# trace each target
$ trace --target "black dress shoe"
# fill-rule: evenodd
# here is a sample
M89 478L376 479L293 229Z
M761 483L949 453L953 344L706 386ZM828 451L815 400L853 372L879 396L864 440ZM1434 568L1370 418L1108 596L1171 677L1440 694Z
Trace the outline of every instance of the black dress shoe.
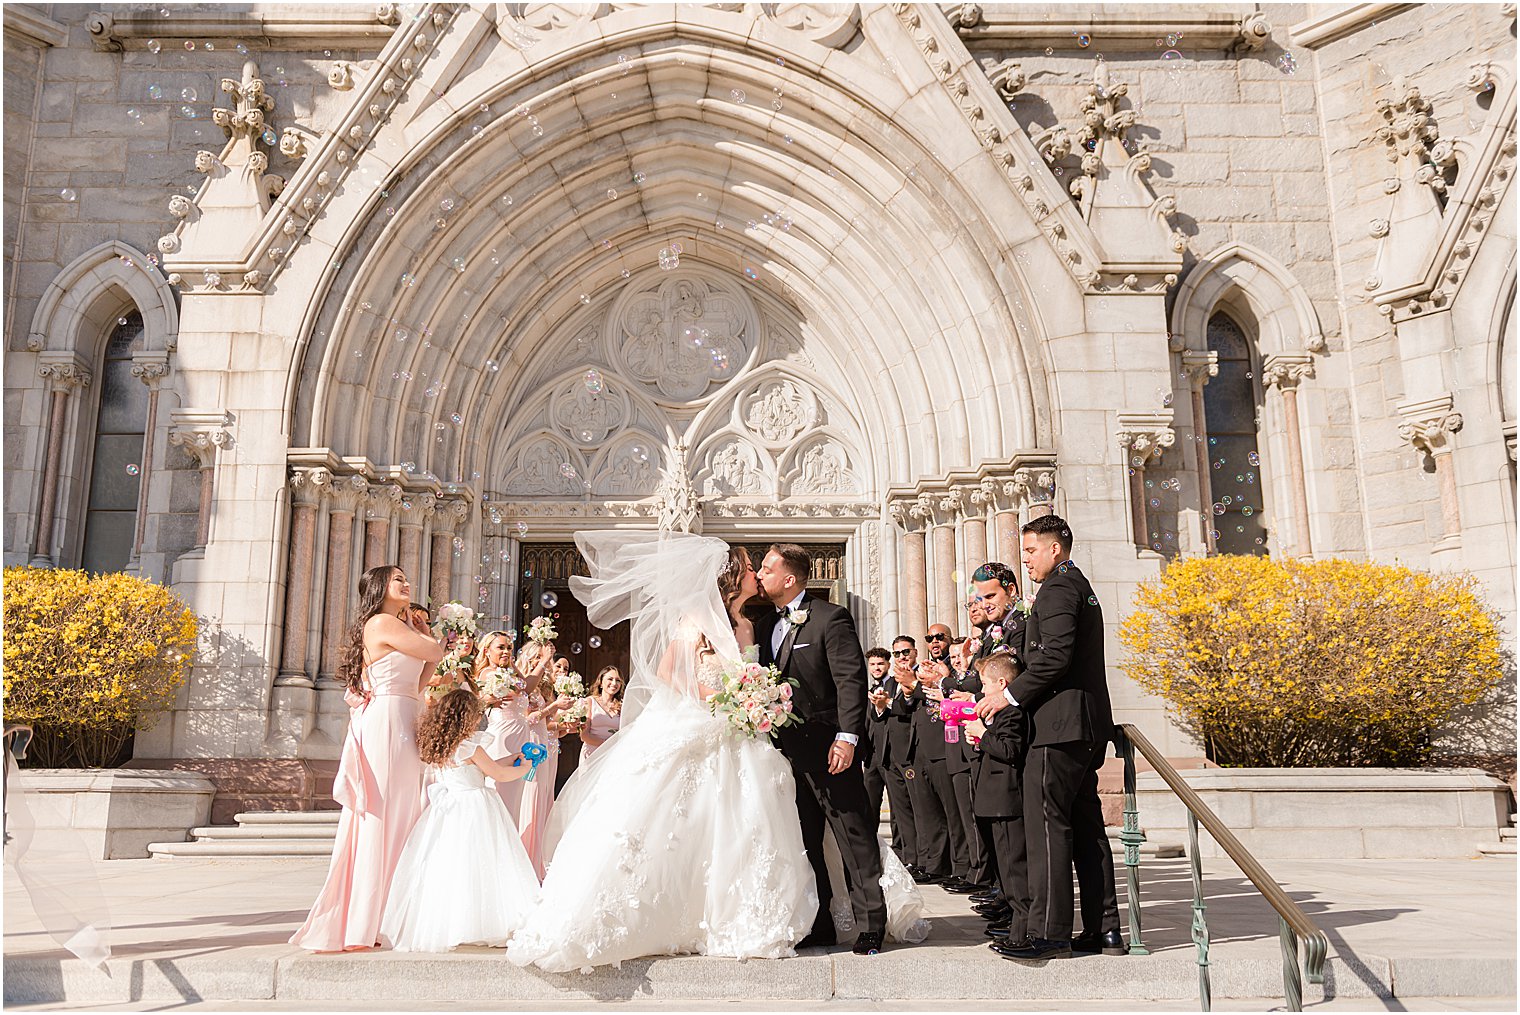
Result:
M1006 919L990 922L984 932L985 936L995 939L1005 939L1009 936L1011 921L1011 917Z
M950 893L964 895L969 895L978 891L978 886L961 878L957 877L943 883L944 890Z
M976 892L969 896L969 900L974 904L986 904L999 902L1004 898L1000 890L995 890L982 891Z
M883 934L879 932L862 932L858 936L852 950L857 955L876 955L883 949Z
M1085 932L1071 939L1071 949L1073 953L1091 954L1100 952L1105 955L1120 956L1127 954L1127 948L1118 929L1101 934Z
M1042 963L1052 959L1069 958L1072 954L1069 939L1051 940L1040 938L1031 938L1021 944L1017 944L995 940L989 943L989 947L1003 957L1011 960L1030 963Z
M974 906L973 911L987 920L996 920L1001 919L1011 914L1011 907L1005 903L1000 905Z
M797 950L814 947L827 947L837 944L834 929L830 928L826 930L818 929L813 930L796 945Z
M922 884L933 883L937 880L936 876L929 873L921 868L911 868L910 875L917 884Z

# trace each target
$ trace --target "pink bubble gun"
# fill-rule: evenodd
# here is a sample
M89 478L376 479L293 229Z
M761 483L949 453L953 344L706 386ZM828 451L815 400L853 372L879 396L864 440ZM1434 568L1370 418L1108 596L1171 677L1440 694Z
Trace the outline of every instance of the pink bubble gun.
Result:
M945 725L944 739L946 743L956 743L961 739L961 727L967 722L977 719L975 703L967 701L955 701L945 700L940 705L940 715Z
M530 772L525 776L523 781L527 782L534 781L538 766L546 759L548 752L545 745L527 741L522 748L522 758L528 760L532 766ZM516 759L513 764L515 768L520 764L522 759Z

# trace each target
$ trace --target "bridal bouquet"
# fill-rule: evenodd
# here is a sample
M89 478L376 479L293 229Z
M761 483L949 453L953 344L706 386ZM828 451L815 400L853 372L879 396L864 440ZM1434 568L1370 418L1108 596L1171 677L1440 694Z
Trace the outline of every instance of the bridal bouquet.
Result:
M532 641L540 645L546 644L553 641L558 635L549 616L540 616L529 623L528 638Z
M780 727L802 721L792 712L792 698L795 681L782 680L776 668L764 666L752 660L726 662L718 676L719 687L708 703L712 714L726 719L735 731L745 736L773 735Z
M451 632L460 635L476 636L478 632L475 611L456 601L452 601L442 606L432 626L433 634L441 641L446 640L446 635Z
M589 709L587 700L582 699L559 714L562 726L574 728L570 731L578 730L589 720Z
M555 679L554 688L556 694L568 697L579 698L585 696L586 692L581 674L572 671Z
M516 670L509 666L487 668L482 671L477 680L478 689L483 695L499 698L506 692L521 693L525 688L526 682Z

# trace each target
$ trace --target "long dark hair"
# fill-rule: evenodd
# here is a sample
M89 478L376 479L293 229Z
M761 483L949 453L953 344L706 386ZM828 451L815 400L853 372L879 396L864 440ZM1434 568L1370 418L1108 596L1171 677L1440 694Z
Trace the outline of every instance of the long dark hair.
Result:
M381 612L384 604L386 591L392 575L401 569L396 565L382 565L367 570L359 581L359 610L357 618L347 631L339 650L337 678L356 693L363 693L364 650L363 635L367 621Z

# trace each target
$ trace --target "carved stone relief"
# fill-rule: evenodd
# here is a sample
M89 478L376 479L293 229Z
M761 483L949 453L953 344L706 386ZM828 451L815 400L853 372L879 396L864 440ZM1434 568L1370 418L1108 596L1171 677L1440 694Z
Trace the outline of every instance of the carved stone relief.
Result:
M517 471L507 482L507 488L517 495L544 495L555 496L578 495L583 491L571 454L551 438L541 437L528 445L521 454Z
M847 453L837 441L826 440L815 444L805 450L800 457L800 469L791 483L789 492L795 495L835 495L858 494L863 491L858 477L851 468Z
M579 377L575 377L562 387L550 400L550 415L555 427L567 436L575 445L586 447L601 445L612 435L621 430L628 420L628 407L626 398L618 387L604 380L598 385L602 390L594 391Z
M790 379L768 381L750 395L744 404L743 419L746 426L766 444L779 446L789 443L801 433L816 423L818 415L816 401L811 393Z
M610 345L621 357L626 375L651 388L658 398L685 402L703 396L711 385L730 380L745 363L753 343L752 311L741 292L693 275L677 275L627 297L613 316Z
M640 497L654 494L659 484L658 458L661 443L644 434L635 433L624 436L611 448L603 459L593 483L593 493L622 497Z
M719 443L707 454L702 489L703 496L753 496L769 493L769 484L760 464L760 456L756 449L747 442L735 437Z

